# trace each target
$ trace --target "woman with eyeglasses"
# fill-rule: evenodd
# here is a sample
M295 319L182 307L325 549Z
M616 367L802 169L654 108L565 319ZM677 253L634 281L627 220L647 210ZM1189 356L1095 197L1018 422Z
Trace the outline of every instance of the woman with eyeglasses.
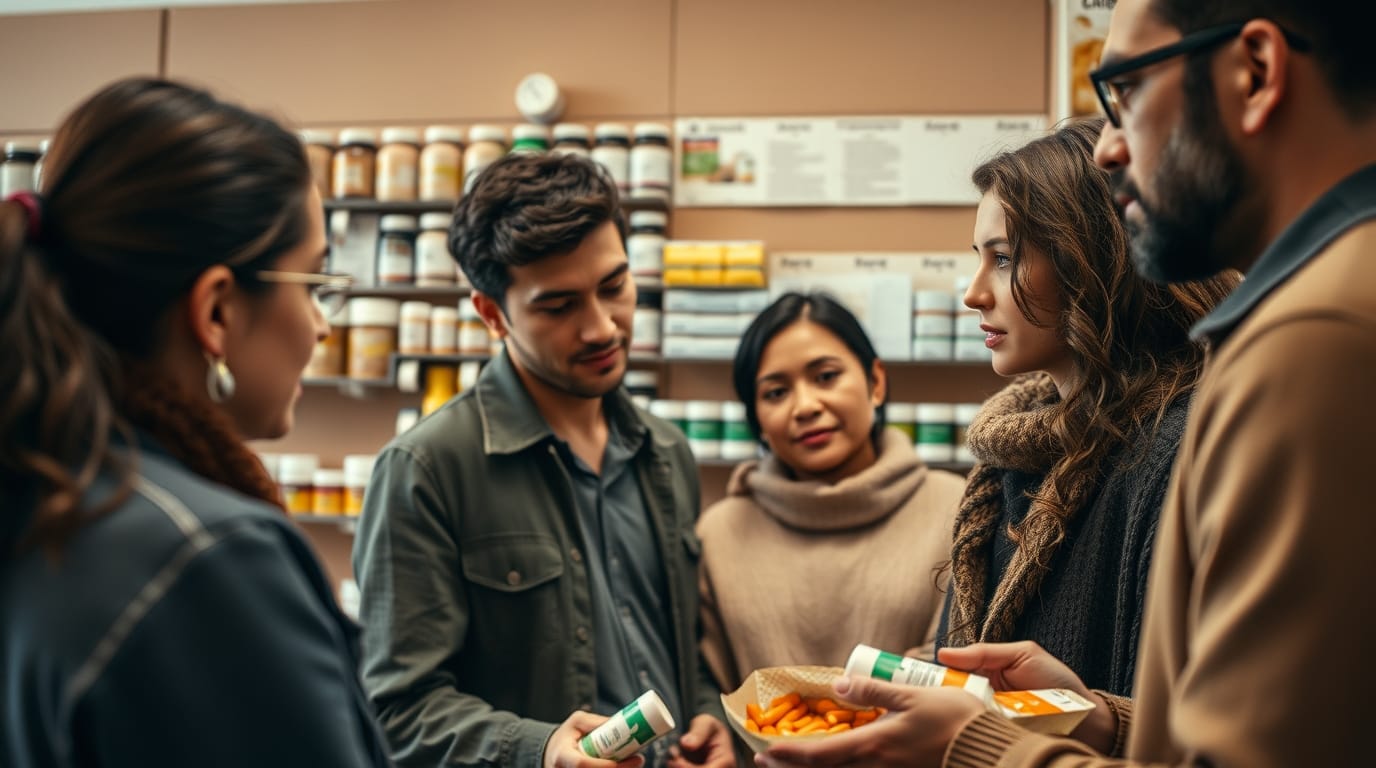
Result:
M19 193L0 204L0 437L0 480L4 488L0 530L0 765L374 766L388 762L357 677L354 627L337 609L328 583L305 541L283 515L276 487L244 441L281 436L290 428L303 370L328 326L315 298L348 282L320 273L326 253L323 213L300 143L274 121L178 83L130 78L107 86L75 108L54 136L40 194Z

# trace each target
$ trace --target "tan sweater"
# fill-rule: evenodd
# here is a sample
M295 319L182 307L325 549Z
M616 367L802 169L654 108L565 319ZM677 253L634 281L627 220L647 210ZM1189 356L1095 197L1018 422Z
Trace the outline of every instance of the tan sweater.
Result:
M760 667L798 664L841 665L859 642L896 652L932 644L944 597L936 588L937 567L949 559L952 521L965 483L959 475L928 469L917 457L908 436L892 427L884 434L881 453L873 467L833 485L790 479L773 456L739 465L728 484L728 496L708 509L697 523L703 554L700 574L704 656L723 691L733 691L749 673Z
M1076 742L1031 735L985 714L962 729L946 758L947 766L1036 766L1201 765L1274 768L1369 765L1376 761L1366 730L1376 681L1376 581L1367 569L1376 539L1376 518L1370 487L1376 415L1371 399L1376 373L1376 221L1351 229L1258 304L1216 351L1196 395L1157 538L1126 753L1129 763L1097 757Z

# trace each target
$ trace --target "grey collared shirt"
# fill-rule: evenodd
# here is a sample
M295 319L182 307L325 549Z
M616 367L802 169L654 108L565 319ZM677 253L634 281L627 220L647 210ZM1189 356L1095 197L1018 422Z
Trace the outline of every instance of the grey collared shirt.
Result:
M608 439L599 475L575 455L564 442L556 439L560 459L568 470L585 547L585 558L590 580L598 688L594 711L610 715L651 688L656 691L680 724L685 713L677 691L673 625L664 607L668 600L668 589L654 530L630 461L647 438L643 427L615 413L608 398ZM643 751L649 765L663 765L671 739L663 739Z

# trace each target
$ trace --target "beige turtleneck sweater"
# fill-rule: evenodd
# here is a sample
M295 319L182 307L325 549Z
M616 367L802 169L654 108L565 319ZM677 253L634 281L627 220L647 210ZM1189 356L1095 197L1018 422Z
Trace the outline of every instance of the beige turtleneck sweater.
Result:
M835 484L791 479L774 456L741 464L730 478L726 497L704 512L697 525L703 553L700 577L704 656L722 690L732 691L753 671L762 667L805 664L841 666L858 642L897 653L932 645L945 595L937 587L937 568L949 559L953 520L965 484L962 476L928 469L915 454L909 436L891 427L884 434L876 464Z

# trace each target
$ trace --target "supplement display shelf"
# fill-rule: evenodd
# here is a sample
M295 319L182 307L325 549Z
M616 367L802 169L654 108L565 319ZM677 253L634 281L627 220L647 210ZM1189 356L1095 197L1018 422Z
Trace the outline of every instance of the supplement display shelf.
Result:
M380 201L369 198L331 198L323 200L323 207L328 211L346 211L366 213L415 215L432 212L452 212L456 205L456 201ZM662 200L649 198L621 198L620 203L623 211L668 211L668 203Z
M471 292L470 288L454 285L442 286L388 285L354 285L343 291L347 297L376 297L393 298L401 300L422 299L435 299L456 300L469 296Z
M887 367L906 368L983 368L988 369L991 364L988 360L973 361L965 360L901 360L883 359L883 364ZM686 365L731 366L734 358L699 358L654 356L654 361L661 365ZM634 355L631 361L635 361Z
M290 519L300 524L307 525L336 525L349 534L356 530L358 517L353 515L325 515L303 514L289 514Z
M337 388L341 393L354 398L366 398L370 391L395 388L395 380L394 373L385 379L358 379L345 376L329 377L307 377L302 379L302 385L309 387L324 387Z

